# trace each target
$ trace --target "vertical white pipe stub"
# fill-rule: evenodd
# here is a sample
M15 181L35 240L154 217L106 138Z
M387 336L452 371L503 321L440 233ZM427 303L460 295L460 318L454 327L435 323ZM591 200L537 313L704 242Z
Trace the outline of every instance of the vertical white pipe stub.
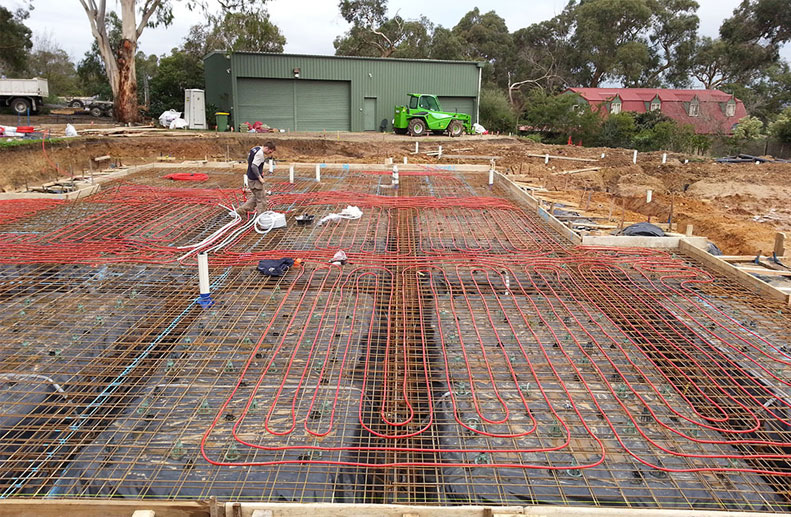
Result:
M202 252L197 255L199 279L199 290L200 296L197 302L203 307L206 308L214 304L213 300L211 300L210 293L209 273L208 264L208 256L206 252Z
M270 174L274 172L274 160L270 159L269 162L269 167L268 169Z
M662 164L666 164L667 160L667 153L663 153L662 158Z
M392 184L397 187L399 184L400 179L399 178L399 173L397 165L393 165L392 176Z
M633 164L635 164L637 163L637 159L638 151L636 150L634 150L633 155Z
M489 174L489 179L488 183L490 186L493 185L494 181L494 169L491 169L490 167Z
M416 141L415 144L415 154L418 154L419 152L419 142Z
M646 203L651 203L653 191L650 189L649 188L646 192Z
M289 168L289 181L292 185L294 182L294 165L291 165Z
M404 164L408 164L408 158L405 156L404 155L403 162Z
M321 168L319 164L316 164L315 169L316 181L319 182L321 181Z
M545 165L549 163L549 154L547 154L549 153L545 154Z
M440 144L438 147L438 154L437 158L440 159L441 159L442 155L442 147Z

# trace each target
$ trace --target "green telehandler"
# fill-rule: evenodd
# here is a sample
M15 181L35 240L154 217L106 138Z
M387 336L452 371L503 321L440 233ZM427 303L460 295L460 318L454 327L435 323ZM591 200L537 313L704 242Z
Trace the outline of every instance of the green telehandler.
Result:
M442 112L436 95L410 93L408 106L396 106L393 125L395 132L401 134L409 134L413 136L422 136L430 131L437 133L446 133L453 137L457 137L465 133L472 133L471 118L470 114Z

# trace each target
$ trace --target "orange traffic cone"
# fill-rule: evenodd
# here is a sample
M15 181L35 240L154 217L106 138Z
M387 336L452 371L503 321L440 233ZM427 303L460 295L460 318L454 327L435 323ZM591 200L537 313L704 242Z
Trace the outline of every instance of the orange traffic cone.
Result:
M573 145L572 139L571 135L569 135L567 145Z

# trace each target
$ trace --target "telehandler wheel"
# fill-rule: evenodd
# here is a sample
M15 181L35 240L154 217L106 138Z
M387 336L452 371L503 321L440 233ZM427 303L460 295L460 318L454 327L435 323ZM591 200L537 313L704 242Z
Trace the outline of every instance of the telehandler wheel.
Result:
M457 120L452 120L448 127L449 136L454 137L458 137L462 135L464 131L464 127L461 121Z
M413 136L423 136L426 132L426 124L422 119L418 118L414 118L409 121L408 128L409 133Z

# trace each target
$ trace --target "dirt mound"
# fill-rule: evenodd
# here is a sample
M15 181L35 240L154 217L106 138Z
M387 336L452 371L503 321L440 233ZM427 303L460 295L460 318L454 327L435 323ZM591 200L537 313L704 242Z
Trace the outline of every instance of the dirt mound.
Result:
M771 185L733 181L718 181L711 179L706 179L694 183L687 189L687 195L703 199L713 199L734 196L747 197L751 197L759 199L778 198L788 199L791 195L791 187L784 187L775 185Z
M627 197L644 196L647 190L652 190L656 194L664 194L667 190L665 184L662 179L641 172L631 172L618 176L617 184L615 185L614 192L620 196ZM637 165L625 169L638 169Z

